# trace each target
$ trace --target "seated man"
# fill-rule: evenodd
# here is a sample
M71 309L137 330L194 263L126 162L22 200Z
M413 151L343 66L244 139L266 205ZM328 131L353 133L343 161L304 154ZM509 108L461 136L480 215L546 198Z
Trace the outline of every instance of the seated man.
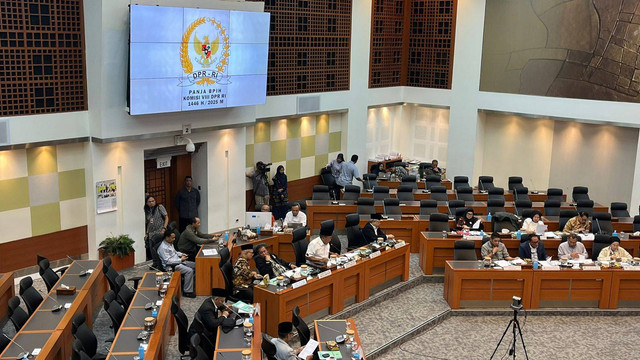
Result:
M266 204L263 204L261 207L261 212L271 212L271 208L270 205ZM275 219L272 212L271 222L271 226L273 226L275 222Z
M576 259L580 257L581 254L583 258L588 258L589 256L584 245L579 240L579 235L573 233L568 236L567 241L560 244L558 248L558 258L566 257L569 259Z
M253 247L249 244L241 245L241 250L240 255L234 264L233 273L233 278L232 280L236 297L249 304L253 304L253 281L256 279L260 279L263 277L250 269L249 261L253 256Z
M365 243L358 246L363 246L377 241L377 238L382 238L385 242L387 239L387 235L380 228L381 223L380 216L376 216L375 214L371 216L371 220L366 224L362 230L362 233L365 240Z
M330 244L332 237L334 225L332 220L329 225L327 225L321 226L320 235L318 238L316 238L310 242L307 249L306 256L307 261L325 263L329 262L330 248Z
M432 166L426 170L425 174L428 176L432 176L436 175L438 176L442 176L443 172L438 166L438 160L436 160L434 159L431 164L432 164Z
M178 250L188 255L190 261L195 261L195 257L200 248L201 245L217 241L220 235L208 234L201 233L199 230L201 223L198 217L191 218L191 222L183 231L177 244Z
M591 223L588 219L589 215L585 212L579 212L578 215L568 220L564 227L563 232L568 233L587 233L591 232Z
M293 331L293 324L290 322L283 322L278 324L278 338L274 338L270 341L276 346L276 351L275 358L279 360L296 360L298 359L297 355L304 349L304 346L294 350L290 347L289 342L291 342L294 336ZM313 355L309 355L305 360L309 360L313 359Z
M193 298L195 297L194 288L194 277L195 263L192 261L187 261L188 256L186 254L176 251L173 245L176 236L171 227L164 232L164 239L157 249L158 255L162 263L162 265L165 269L171 266L175 266L175 271L180 271L183 276L184 274L183 291L183 296Z
M295 223L301 223L303 227L307 225L307 219L306 214L300 211L300 206L298 203L294 203L291 208L291 211L287 212L284 219L283 224L285 228L290 224Z
M507 250L505 245L501 242L499 234L494 232L491 236L490 240L485 243L481 248L481 256L484 258L490 256L493 261L502 260L512 260L517 259L510 256Z
M610 239L611 243L608 247L602 249L598 256L598 261L626 261L632 259L632 257L625 249L620 246L620 238L612 236Z
M290 263L285 261L274 254L269 253L266 244L260 244L255 247L254 252L258 255L254 257L255 264L258 270L261 275L269 275L270 278L274 278L283 274L290 269L295 269L296 267L294 263Z
M519 248L519 257L523 259L530 259L535 262L536 261L543 261L547 259L547 255L543 244L540 240L539 235L535 234L531 234L528 241L521 244Z
M206 298L197 311L201 316L205 332L205 336L210 340L212 344L215 344L218 328L220 325L225 329L232 329L235 325L235 321L233 317L229 317L230 312L225 304L226 298L226 293L225 289L217 288L213 288L211 297ZM192 325L189 329L189 338L197 332Z

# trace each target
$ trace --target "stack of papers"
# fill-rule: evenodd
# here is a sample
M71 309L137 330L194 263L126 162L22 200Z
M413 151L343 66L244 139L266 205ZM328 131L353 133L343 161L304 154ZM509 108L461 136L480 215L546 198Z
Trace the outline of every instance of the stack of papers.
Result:
M203 249L203 255L206 256L214 256L218 255L218 253L216 249Z
M253 313L253 306L245 303L241 301L238 301L232 305L236 312L240 314L249 314Z

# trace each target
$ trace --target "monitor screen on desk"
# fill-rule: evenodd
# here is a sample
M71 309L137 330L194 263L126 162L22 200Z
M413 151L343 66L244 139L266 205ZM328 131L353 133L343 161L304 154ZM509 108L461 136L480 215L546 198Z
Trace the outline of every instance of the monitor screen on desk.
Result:
M247 212L246 215L245 224L249 226L252 230L259 226L263 229L267 224L271 227L272 213L270 212Z

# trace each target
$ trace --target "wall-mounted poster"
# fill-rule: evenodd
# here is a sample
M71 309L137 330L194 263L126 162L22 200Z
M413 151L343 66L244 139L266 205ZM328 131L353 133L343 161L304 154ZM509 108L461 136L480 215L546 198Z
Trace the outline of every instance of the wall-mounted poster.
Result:
M96 208L97 214L100 214L117 210L117 192L116 179L101 181L96 182Z

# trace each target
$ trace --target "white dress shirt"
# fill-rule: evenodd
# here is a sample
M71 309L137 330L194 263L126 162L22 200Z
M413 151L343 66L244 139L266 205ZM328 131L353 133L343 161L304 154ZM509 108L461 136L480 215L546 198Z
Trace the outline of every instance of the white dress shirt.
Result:
M286 215L284 220L283 223L285 226L291 223L301 223L305 227L307 223L307 219L306 214L301 211L299 211L297 216L294 216L290 210Z
M325 245L322 241L320 237L318 237L310 242L307 249L306 256L311 257L323 258L328 259L330 250L330 244Z
M162 263L163 267L165 267L168 265L173 265L180 264L182 261L181 256L182 258L183 253L176 251L173 245L174 244L170 244L163 240L159 247L157 251Z

